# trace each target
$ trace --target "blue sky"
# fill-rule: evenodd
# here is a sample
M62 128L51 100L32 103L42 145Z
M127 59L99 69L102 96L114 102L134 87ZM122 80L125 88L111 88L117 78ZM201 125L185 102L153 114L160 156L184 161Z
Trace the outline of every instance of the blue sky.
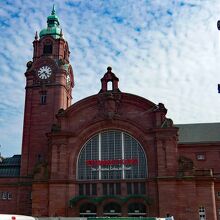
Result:
M43 1L25 0L0 0L0 7L0 130L0 150L3 156L10 156L21 152L21 147L25 88L25 79L24 74L27 62L32 59L32 43L34 39L35 31L39 31L46 27L46 20L51 11L53 4L55 4L65 38L69 43L71 54L71 61L75 76L75 87L73 91L73 103L90 95L98 93L100 89L100 79L106 71L107 66L112 66L114 72L119 78L119 88L124 92L133 93L144 97L156 103L163 102L168 110L168 117L172 119L175 124L186 123L220 122L220 96L217 92L217 85L220 81L220 33L215 25L220 17L220 0L214 0L118 0L84 0L80 1L66 0L47 0Z

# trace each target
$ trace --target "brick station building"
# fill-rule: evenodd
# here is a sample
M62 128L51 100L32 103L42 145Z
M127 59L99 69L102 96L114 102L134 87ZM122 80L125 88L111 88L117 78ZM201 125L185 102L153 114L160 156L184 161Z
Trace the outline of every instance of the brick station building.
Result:
M119 80L109 66L101 81L101 87L97 89L97 94L88 97L71 105L72 91L74 84L74 75L69 59L69 48L60 28L59 20L54 9L47 20L48 27L40 32L39 38L37 34L33 43L33 60L27 63L25 103L22 154L7 158L2 158L0 162L0 213L13 213L39 216L165 216L169 213L174 216L176 220L195 219L206 219L215 220L219 219L220 205L220 123L200 124L174 125L171 119L166 118L167 108L161 103L155 104L144 98L120 91Z

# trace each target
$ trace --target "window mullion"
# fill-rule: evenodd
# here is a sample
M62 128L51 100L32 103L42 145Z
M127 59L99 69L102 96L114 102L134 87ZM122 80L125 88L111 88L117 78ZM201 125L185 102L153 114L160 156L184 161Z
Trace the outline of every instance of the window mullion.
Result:
M101 133L99 133L98 149L98 158L100 162L101 159ZM99 176L98 177L100 181L101 179L101 165L99 165L98 168L98 174Z
M122 146L121 145L122 148L122 160L126 159L124 157L124 134L122 131L121 135L122 141L121 140ZM125 179L125 169L124 171L125 166L123 162L122 165L122 179Z

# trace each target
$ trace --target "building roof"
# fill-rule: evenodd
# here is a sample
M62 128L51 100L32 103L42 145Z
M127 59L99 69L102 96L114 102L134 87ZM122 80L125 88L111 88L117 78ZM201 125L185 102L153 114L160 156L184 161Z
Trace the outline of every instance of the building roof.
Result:
M51 36L56 39L60 38L62 36L62 32L61 30L58 16L56 14L55 7L54 5L51 13L52 14L47 17L47 28L46 28L42 30L41 30L40 34L40 38L42 38L44 36Z
M0 177L18 177L20 174L20 169L21 155L15 155L12 157L6 158L2 158L2 161L0 161Z
M177 124L174 126L179 128L179 143L201 143L216 142L220 142L220 123L200 123L196 124Z

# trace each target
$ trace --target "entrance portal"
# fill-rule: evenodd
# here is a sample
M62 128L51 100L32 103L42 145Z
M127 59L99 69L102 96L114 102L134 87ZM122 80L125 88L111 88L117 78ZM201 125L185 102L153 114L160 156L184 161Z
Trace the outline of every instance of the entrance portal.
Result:
M121 216L121 206L119 204L115 203L108 203L108 204L104 206L103 211L103 215L105 216L116 217Z
M80 217L96 217L96 215L97 209L95 205L90 203L84 203L86 204L82 204L80 207Z
M128 205L128 216L142 217L147 216L146 207L144 204L140 203L132 203Z

